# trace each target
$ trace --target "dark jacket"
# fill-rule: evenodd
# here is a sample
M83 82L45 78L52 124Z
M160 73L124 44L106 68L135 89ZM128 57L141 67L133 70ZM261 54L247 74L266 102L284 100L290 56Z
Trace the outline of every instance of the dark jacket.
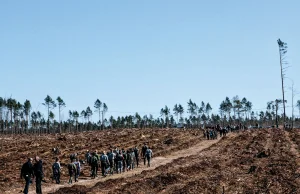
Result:
M21 179L22 177L26 178L24 177L28 176L30 177L34 175L33 167L31 162L28 162L24 163L21 170L21 176L20 174Z
M139 152L138 148L135 148L134 150L135 158L138 158L139 156Z
M142 156L144 157L146 153L146 151L148 148L148 146L144 145L142 148Z
M37 177L43 177L43 169L42 162L40 159L39 161L35 163L33 167L34 171L34 175Z

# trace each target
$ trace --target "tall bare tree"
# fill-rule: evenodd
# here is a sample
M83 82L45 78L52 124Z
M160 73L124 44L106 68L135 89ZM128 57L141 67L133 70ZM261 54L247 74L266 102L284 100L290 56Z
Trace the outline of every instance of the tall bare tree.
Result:
M284 104L282 99L277 99L273 102L275 103L275 107L276 119L276 126L278 129L278 112L280 104Z
M284 84L284 80L285 72L287 67L283 66L287 64L286 59L287 47L287 43L284 42L279 39L277 41L279 48L280 63L281 75L282 94L283 98L282 100L284 112L283 115L283 125L285 129L286 110L285 112L285 101Z

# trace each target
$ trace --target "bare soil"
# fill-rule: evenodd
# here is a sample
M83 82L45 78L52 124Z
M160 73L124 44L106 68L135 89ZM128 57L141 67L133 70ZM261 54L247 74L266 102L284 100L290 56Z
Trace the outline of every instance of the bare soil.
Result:
M48 183L43 183L43 188L54 186L51 179L52 173L51 167L54 162L55 157L59 157L61 161L62 171L62 175L61 179L63 184L67 182L67 166L70 154L75 153L79 153L79 159L84 159L84 155L87 150L94 151L108 150L110 146L117 146L126 149L131 148L134 146L141 148L141 146L145 141L153 150L156 157L165 156L173 152L186 149L202 141L203 141L203 135L201 131L186 131L175 129L125 129L121 130L99 131L86 132L75 134L50 135L36 136L19 135L17 136L6 136L1 138L0 140L3 146L0 155L0 190L9 193L19 193L23 189L24 181L19 178L21 166L26 161L28 157L33 157L37 154L43 160L45 179ZM83 180L90 179L89 175L90 167L86 166L83 166L81 179ZM61 152L59 155L56 155L50 150L55 147L59 147ZM172 139L172 143L167 145L166 141ZM34 186L31 184L31 190L34 190Z
M244 193L248 194L265 193L300 193L300 130L286 131L279 129L266 129L243 131L236 133L232 133L227 136L217 140L205 140L201 131L192 130L188 131L184 131L175 129L164 130L156 129L149 129L145 130L133 130L132 139L128 137L125 133L130 133L129 130L113 131L109 133L120 135L124 133L124 148L130 147L145 141L144 136L151 134L147 139L154 148L153 149L155 156L151 168L141 167L132 171L117 175L91 180L86 176L77 184L70 186L65 184L57 185L48 183L43 185L43 189L47 193L65 194L70 193L84 194L89 193L181 193ZM11 188L7 186L13 180L17 180L12 175L4 174L5 178L12 178L3 184L7 192L12 193L21 190L23 186L23 182L18 180L19 187ZM68 154L75 150L66 147L62 155L63 160L68 160ZM84 142L85 135L80 134L78 135L70 135L65 138L70 141L76 137L81 137ZM163 143L169 138L173 138L172 144L167 145ZM108 132L98 132L93 134L106 136ZM48 144L51 142L57 142L56 138L49 137ZM111 141L101 145L106 149ZM12 150L6 153L13 154ZM82 152L87 148L81 148ZM6 139L7 143L12 140ZM41 156L46 158L47 154ZM89 171L86 168L84 173ZM30 189L35 189L32 185ZM4 157L2 153L0 157ZM93 133L86 133L90 135Z

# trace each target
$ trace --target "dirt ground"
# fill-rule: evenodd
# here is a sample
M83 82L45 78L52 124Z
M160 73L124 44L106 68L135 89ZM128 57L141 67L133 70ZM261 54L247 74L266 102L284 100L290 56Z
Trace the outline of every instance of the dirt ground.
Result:
M279 129L266 129L242 131L238 133L232 133L227 136L217 140L205 140L200 130L185 131L174 129L164 130L158 129L136 130L106 131L66 136L66 141L62 142L53 136L41 137L43 140L38 139L39 147L34 147L34 143L29 145L31 149L35 148L40 149L37 153L44 159L45 167L49 176L53 156L49 149L56 144L60 146L66 145L61 156L64 166L67 162L69 154L76 150L69 145L81 138L75 146L83 154L88 147L95 149L108 148L115 136L123 137L113 145L119 145L125 148L148 141L152 145L155 156L151 168L140 167L132 171L121 174L93 180L86 176L82 176L80 182L72 186L66 185L66 175L61 185L47 183L43 185L43 190L47 193L65 194L70 193L154 193L243 193L251 194L262 193L300 193L300 130L286 131ZM23 182L18 179L20 167L31 150L23 145L34 137L19 138L16 145L13 139L7 137L4 141L3 148L10 150L1 154L1 166L1 186L7 193L17 193L22 190ZM104 141L93 147L93 140L97 138L111 139L108 141ZM17 166L12 166L13 160L9 159L16 154ZM167 139L173 139L171 144L165 144ZM84 172L88 176L88 167ZM30 190L35 190L32 184Z
M67 182L67 166L70 154L75 152L79 154L79 159L84 159L84 155L87 150L94 151L108 150L110 146L117 146L126 149L137 146L141 149L142 144L145 142L155 151L155 157L165 156L175 151L186 149L202 141L203 141L203 135L201 131L185 131L177 129L125 129L121 130L97 131L89 132L85 132L78 134L48 135L40 136L5 136L0 139L2 147L2 150L0 154L0 190L9 193L20 193L23 188L24 181L20 177L20 171L22 164L26 161L28 157L33 157L37 154L42 159L44 166L44 172L47 183L43 183L43 187L50 187L53 185L51 177L52 173L51 167L54 162L55 157L59 157L61 161L62 171L62 183ZM90 167L88 166L83 166L81 180L90 179L89 175ZM61 152L59 155L56 155L50 150L55 147L59 147ZM167 143L171 141L171 145ZM30 188L33 189L33 184Z

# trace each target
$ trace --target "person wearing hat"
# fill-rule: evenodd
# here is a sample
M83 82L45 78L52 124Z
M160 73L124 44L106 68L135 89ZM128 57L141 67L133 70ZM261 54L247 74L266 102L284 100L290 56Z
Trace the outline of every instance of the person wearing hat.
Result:
M34 177L34 173L32 163L33 159L32 158L28 158L27 162L23 164L22 168L21 169L21 173L20 177L21 179L24 178L26 183L25 182L25 187L23 192L24 194L28 194L28 191L32 176L33 177Z

